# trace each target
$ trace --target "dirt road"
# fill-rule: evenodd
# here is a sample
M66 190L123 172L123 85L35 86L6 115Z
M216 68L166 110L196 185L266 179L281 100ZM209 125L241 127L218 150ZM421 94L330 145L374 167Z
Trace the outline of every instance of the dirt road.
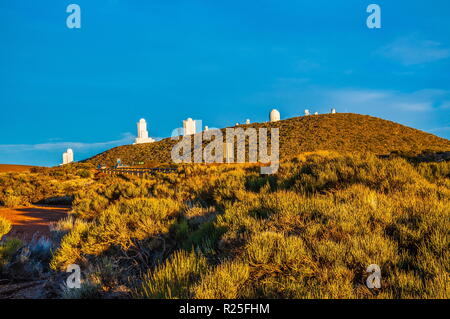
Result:
M9 220L13 225L12 229L8 236L19 238L27 241L31 239L34 234L38 232L40 236L50 236L49 224L59 220L67 216L67 213L71 207L66 206L34 205L29 207L13 208L0 208L0 216L1 216Z

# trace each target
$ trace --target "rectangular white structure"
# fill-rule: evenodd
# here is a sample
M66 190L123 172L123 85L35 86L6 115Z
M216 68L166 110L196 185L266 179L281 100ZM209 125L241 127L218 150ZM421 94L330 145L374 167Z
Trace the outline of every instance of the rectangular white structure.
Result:
M183 121L183 135L185 136L192 135L196 133L196 125L195 121L191 118L189 118Z
M69 148L66 152L63 153L62 158L62 164L60 165L63 165L71 163L74 161L74 155L73 150Z
M134 144L137 144L150 143L154 142L154 139L150 138L149 139L148 133L146 120L142 118L137 124L138 137L135 140Z

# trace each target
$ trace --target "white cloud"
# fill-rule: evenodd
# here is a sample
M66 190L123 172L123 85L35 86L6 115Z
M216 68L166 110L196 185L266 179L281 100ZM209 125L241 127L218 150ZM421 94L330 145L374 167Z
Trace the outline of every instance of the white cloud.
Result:
M445 101L441 104L440 108L445 109L450 109L450 101Z
M410 102L408 103L398 103L397 106L400 109L407 111L414 111L419 112L428 111L432 109L432 105L430 102L426 102L418 103Z
M440 127L429 129L428 131L432 133L445 133L450 132L450 126L445 126L447 127Z
M343 89L338 90L332 90L326 93L328 99L337 105L345 105L351 107L356 107L375 110L382 108L387 109L414 112L425 112L430 111L437 107L439 101L446 98L450 97L450 91L431 89L420 90L410 93L405 93L396 91L382 90Z
M250 97L249 102L255 104L265 104L283 106L288 112L288 116L296 116L303 113L303 109L308 109L321 112L328 112L332 107L339 108L338 112L349 112L381 115L390 117L393 114L406 119L414 115L417 118L421 118L425 112L436 111L450 108L450 90L434 89L426 89L409 92L404 92L393 90L387 90L356 88L332 88L312 85L306 81L292 79L280 78L274 83L271 91L261 92Z
M450 49L445 47L440 42L419 39L414 34L406 37L400 38L384 47L379 50L378 54L394 60L398 61L404 65L407 66L422 64L441 60L450 57Z
M133 141L134 137L131 133L125 133L121 139L111 141L90 143L76 142L54 142L35 144L8 144L0 145L0 151L5 152L12 152L35 151L55 151L68 148L71 148L78 151L87 151L101 148L117 146L127 144L129 144Z
M332 90L328 91L328 95L337 102L346 101L344 102L348 104L365 103L380 100L390 96L392 94L387 91L365 90L353 89L344 89L342 90Z

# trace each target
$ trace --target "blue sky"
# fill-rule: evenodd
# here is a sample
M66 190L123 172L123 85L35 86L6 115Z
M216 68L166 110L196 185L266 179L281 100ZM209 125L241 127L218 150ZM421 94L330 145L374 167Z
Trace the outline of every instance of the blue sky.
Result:
M188 117L201 120L210 127L226 127L249 118L253 121L267 121L268 113L273 107L280 109L282 119L302 115L305 108L323 113L334 107L340 112L369 114L450 138L450 0L421 1L337 0L292 1L288 0L229 1L209 0L172 1L108 0L97 1L79 0L0 0L0 163L43 165L58 165L61 161L61 154L68 147L73 147L77 161L115 146L131 143L136 132L136 122L142 117L147 119L151 137L166 137ZM366 7L371 3L380 4L382 11L382 29L368 29L366 25ZM81 6L82 29L68 29L66 25L66 8L71 2Z

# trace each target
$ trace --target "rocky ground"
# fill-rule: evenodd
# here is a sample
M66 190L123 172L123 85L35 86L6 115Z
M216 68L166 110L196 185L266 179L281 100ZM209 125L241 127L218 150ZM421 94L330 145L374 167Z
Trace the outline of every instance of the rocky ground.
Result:
M49 241L51 237L49 225L65 217L70 207L65 206L34 205L29 207L9 208L0 208L0 215L12 222L13 226L11 232L6 236L12 238L18 238L23 241L24 245L13 258L12 262L7 265L0 277L0 299L37 299L54 298L58 296L63 279L44 272L42 267L33 262L30 250L26 245L41 238L45 238L44 242Z

